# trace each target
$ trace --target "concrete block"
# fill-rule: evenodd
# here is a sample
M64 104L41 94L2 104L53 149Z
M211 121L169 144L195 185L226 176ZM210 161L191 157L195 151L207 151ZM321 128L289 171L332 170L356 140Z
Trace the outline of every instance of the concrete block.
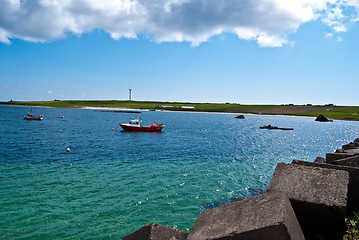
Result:
M267 190L269 191L283 191L289 198L302 229L307 238L311 238L309 236L321 233L329 237L340 237L345 230L345 226L344 222L347 204L347 197L349 181L349 173L342 170L330 169L318 167L304 166L293 164L278 163Z
M358 155L359 155L359 148L351 148L347 147L352 145L351 144L347 144L349 145L344 145L342 149L337 149L335 153L327 153L326 156L326 162L328 163L332 163L332 161L333 161L345 158L352 157Z
M163 225L152 223L148 225L147 225L132 233L124 237L123 236L123 240L186 240L188 233L189 232L182 231L168 227Z
M318 157L313 161L316 163L326 163L326 159L322 157Z
M343 152L337 153L327 153L326 156L326 162L330 164L331 163L336 160L342 159L354 156L352 153L348 153L341 151Z
M289 200L285 194L277 192L267 192L251 198L245 199L202 212L193 227L188 236L187 240L216 239L221 239L230 240L234 239L243 240L260 240L275 239L279 240L283 239L305 239L294 213Z
M330 163L337 165L342 165L352 167L357 167L358 169L359 165L359 155L355 155L355 156L350 157L337 160L334 160Z
M350 144L343 145L342 148L344 150L353 149L357 148L356 147L354 143L348 143Z
M349 175L349 181L347 197L347 212L346 217L350 217L354 211L359 212L359 168L348 166L343 165L327 164L319 164L303 161L297 160L293 160L293 164L303 165L308 166L325 168L348 171Z
M359 148L353 148L349 149L345 149L344 152L345 153L351 154L354 155L359 155Z

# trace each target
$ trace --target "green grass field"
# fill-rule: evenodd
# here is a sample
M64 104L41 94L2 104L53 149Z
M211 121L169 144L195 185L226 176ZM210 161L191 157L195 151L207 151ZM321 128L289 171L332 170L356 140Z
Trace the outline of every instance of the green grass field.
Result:
M327 111L325 110L319 111L315 111L299 113L294 114L292 115L301 116L311 116L315 117L321 114L329 118L337 119L352 120L359 120L359 107L357 106L351 106L353 107L348 107L332 110Z
M338 107L334 109L328 109L324 106L316 106L290 105L247 105L235 104L199 103L177 102L165 102L143 101L129 101L107 100L89 100L85 101L71 100L66 100L62 101L40 101L18 102L17 101L3 102L1 104L25 105L32 106L44 106L64 108L98 107L109 108L119 108L142 109L155 109L159 106L171 106L175 108L166 110L181 111L188 111L190 110L181 109L181 106L195 106L195 111L212 112L245 113L262 114L269 114L273 115L278 114L284 115L307 116L315 117L321 114L329 118L335 119L354 120L359 120L359 106L347 107Z

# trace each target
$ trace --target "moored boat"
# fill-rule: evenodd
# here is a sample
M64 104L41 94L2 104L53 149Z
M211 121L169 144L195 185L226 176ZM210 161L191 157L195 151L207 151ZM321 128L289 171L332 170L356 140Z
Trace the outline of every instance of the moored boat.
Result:
M162 128L166 125L162 124L153 124L148 126L144 126L141 124L142 122L143 121L138 118L138 119L131 120L129 123L120 123L120 125L124 131L128 131L147 132L161 132Z
M24 120L43 120L43 115L35 116L32 114L28 113L28 114L24 116Z
M271 129L278 130L295 130L292 128L285 128L269 125L265 125L267 126L260 127L260 129L270 129L273 130Z

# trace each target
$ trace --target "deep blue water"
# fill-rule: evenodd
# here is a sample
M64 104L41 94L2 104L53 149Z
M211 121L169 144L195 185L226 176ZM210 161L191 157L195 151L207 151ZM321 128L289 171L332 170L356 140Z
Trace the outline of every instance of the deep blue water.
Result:
M99 112L91 110L71 109L33 108L33 114L44 114L44 121L26 121L21 119L31 108L25 107L0 106L0 239L119 239L144 225L153 222L189 231L197 218L200 212L232 201L237 197L249 197L266 188L278 162L290 163L294 159L313 161L318 156L324 157L327 152L332 152L358 137L359 122L337 121L330 123L315 122L313 118L278 116L245 115L245 119L235 119L233 114L192 113L174 112L142 112L141 117L145 124L160 121L167 124L162 133L134 133L121 131L118 124L136 118L139 114ZM263 130L258 127L268 124L283 127L293 127L295 131ZM65 119L55 118L59 114L65 115ZM66 152L66 148L71 148L70 152Z

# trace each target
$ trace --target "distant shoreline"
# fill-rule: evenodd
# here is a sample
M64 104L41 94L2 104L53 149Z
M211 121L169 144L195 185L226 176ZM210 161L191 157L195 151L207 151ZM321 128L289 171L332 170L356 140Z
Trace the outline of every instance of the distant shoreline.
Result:
M0 102L0 105L9 106L25 107L48 108L58 108L99 110L120 111L154 111L187 112L198 112L219 113L242 114L268 115L277 116L291 116L312 117L316 117L321 114L330 119L336 120L353 121L359 121L359 106L353 106L349 107L345 106L335 106L331 104L327 105L287 105L250 105L232 104L228 103L224 104L206 103L153 102L147 101L118 101L114 100L92 101L75 101L67 100L61 101L58 100L54 101L15 102Z

